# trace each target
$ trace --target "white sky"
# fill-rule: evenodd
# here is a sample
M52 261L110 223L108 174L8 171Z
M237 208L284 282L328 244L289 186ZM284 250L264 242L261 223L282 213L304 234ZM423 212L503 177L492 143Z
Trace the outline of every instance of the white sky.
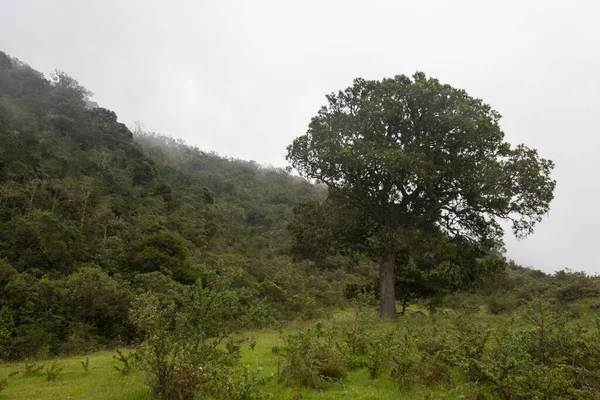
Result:
M116 112L128 126L139 120L149 130L165 133L218 154L285 167L286 146L305 131L310 119L326 101L323 95L349 86L356 77L375 79L422 71L484 100L503 115L502 126L510 142L537 148L542 156L556 161L557 194L548 217L538 226L535 234L519 243L507 236L508 256L517 262L550 272L564 268L600 273L594 246L599 245L600 212L596 204L600 190L597 178L600 162L596 157L600 149L597 123L600 107L600 0L406 1L276 1L176 1L0 0L0 49L43 72L62 69L95 94L94 101Z

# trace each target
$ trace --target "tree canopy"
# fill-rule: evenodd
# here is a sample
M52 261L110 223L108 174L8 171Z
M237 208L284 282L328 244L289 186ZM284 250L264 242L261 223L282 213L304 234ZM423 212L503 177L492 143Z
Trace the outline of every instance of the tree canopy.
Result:
M463 241L484 250L492 248L503 238L503 221L510 221L515 236L522 237L532 233L535 225L548 212L555 184L550 175L553 168L552 161L539 157L536 150L523 145L512 146L504 140L504 134L499 126L500 114L479 99L473 98L465 92L418 72L412 78L402 75L380 81L356 79L353 85L342 91L327 96L327 103L311 121L306 134L296 138L288 148L287 159L300 174L328 186L330 203L337 204L338 216L346 227L343 237L347 244L365 247L374 256L380 260L380 315L387 318L395 316L394 271L396 260L411 250L424 234Z

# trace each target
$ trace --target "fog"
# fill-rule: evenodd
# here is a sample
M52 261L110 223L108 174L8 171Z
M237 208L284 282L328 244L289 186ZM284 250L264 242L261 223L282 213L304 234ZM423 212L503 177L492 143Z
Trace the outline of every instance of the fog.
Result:
M286 147L296 137L304 133L310 119L325 102L325 94L349 86L356 77L375 79L422 71L482 99L503 115L501 125L510 143L525 143L556 163L554 176L558 183L550 213L537 228L535 234L519 242L507 236L508 257L520 263L550 272L564 268L599 273L600 266L594 255L600 216L595 203L600 191L596 176L600 166L596 153L600 148L596 121L600 111L600 23L600 1L311 1L222 1L218 2L136 1L0 1L0 49L45 73L62 69L95 94L93 100L117 113L125 124L143 123L147 130L170 134L202 149L228 156L284 167Z

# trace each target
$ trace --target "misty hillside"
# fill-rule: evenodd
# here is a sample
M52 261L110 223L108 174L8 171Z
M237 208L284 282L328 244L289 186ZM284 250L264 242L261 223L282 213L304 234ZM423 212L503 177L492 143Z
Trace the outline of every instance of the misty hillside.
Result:
M202 277L207 283L215 273L231 287L243 288L246 304L266 300L277 314L292 316L312 311L303 304L316 304L320 307L341 301L346 271L323 272L306 262L295 262L289 254L291 239L286 227L293 215L293 207L297 202L323 197L323 190L282 170L208 153L166 136L137 130L134 135L111 110L91 106L90 93L74 79L58 71L49 80L23 62L0 53L0 289L0 301L13 329L8 352L14 357L34 353L44 346L54 352L64 350L68 339L101 343L117 339L127 341L134 334L126 320L130 301L135 290L191 283Z
M20 272L36 269L44 273L71 273L78 263L94 262L114 272L137 272L127 260L126 249L159 230L179 241L194 256L198 250L225 253L237 250L259 250L272 247L276 237L280 252L286 239L285 225L291 215L291 208L296 202L311 199L319 191L314 186L279 169L264 168L253 162L227 159L193 148L165 136L138 131L135 138L127 127L118 121L115 113L107 109L87 107L90 93L73 79L59 72L49 81L27 65L2 54L0 113L2 142L0 179L2 183L0 202L5 239L1 254ZM54 239L42 238L34 232L57 232Z

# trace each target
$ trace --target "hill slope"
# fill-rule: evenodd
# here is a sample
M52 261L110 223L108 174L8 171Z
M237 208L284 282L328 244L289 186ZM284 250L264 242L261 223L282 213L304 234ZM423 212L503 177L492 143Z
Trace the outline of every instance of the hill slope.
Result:
M57 71L50 80L21 61L0 52L0 303L6 328L0 350L11 358L47 350L51 352L76 351L76 343L98 344L131 339L135 334L126 320L130 302L138 290L163 290L170 285L188 284L215 273L230 286L245 291L245 302L266 301L278 315L292 316L310 312L309 304L327 306L341 301L342 286L348 279L346 272L323 272L305 263L298 264L287 255L291 238L286 229L296 202L322 196L322 189L278 169L263 167L253 162L228 159L190 147L169 137L137 131L135 135L109 110L96 106L90 99L91 93L66 74Z

